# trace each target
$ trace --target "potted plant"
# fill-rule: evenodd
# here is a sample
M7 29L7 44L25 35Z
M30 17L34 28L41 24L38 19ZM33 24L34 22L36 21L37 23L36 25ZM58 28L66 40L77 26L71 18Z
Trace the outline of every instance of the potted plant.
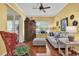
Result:
M25 56L30 54L28 54L29 52L29 47L27 45L23 44L20 44L16 45L16 46L14 50L14 55L17 56Z

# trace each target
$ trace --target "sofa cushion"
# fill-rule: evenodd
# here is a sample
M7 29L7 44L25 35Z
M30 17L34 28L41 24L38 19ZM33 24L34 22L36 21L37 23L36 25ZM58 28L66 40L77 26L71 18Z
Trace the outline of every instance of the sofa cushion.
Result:
M54 36L54 33L53 32L49 32L49 36Z
M68 38L68 32L60 32L59 37L62 38Z
M54 32L54 37L57 38L59 37L60 32Z

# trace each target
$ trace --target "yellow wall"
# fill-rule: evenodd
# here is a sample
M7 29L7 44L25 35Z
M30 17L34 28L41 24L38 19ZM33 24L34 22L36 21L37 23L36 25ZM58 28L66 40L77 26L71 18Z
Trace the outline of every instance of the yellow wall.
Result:
M7 54L5 44L0 34L0 55L4 55Z
M36 34L36 37L39 38L47 38L48 34Z
M68 17L68 25L71 26L72 26L72 22L75 20L77 20L78 22L78 26L76 27L79 27L79 5L78 3L74 4L69 4L62 9L55 17L55 23L56 25L56 21L60 21L62 19L66 17ZM76 35L75 33L75 40L79 40L79 33L78 31ZM73 14L75 16L73 20L70 20L70 15L72 15ZM77 48L78 49L79 51L79 48Z
M65 8L61 10L55 17L55 23L56 25L56 21L59 20L59 21L66 17L68 17L68 25L71 26L72 26L72 22L75 20L77 20L78 22L79 23L79 8L78 9L79 5L79 4L75 3L77 4L69 4L65 7L63 7ZM73 14L75 16L73 20L70 20L70 15L72 15ZM76 27L79 27L79 25L78 23L78 26Z
M50 32L59 32L60 30L58 26L56 26L55 20L55 16L53 16L52 19L49 20L50 25L49 23L50 28Z
M70 15L74 14L73 15L75 16L74 20L77 20L79 19L79 13L78 15L79 11L79 7L78 9L79 4L75 3L77 4L68 4L65 8L64 6L64 10L63 8L56 16L55 18L56 22L58 20L64 19L62 18L68 17L68 25L71 26L73 21L73 20L70 20ZM78 25L79 25L79 24L78 23ZM79 22L79 21L78 21L78 22Z
M55 18L54 20L55 17L52 17L52 20L51 18L49 22L50 28L51 33L53 30Z
M7 28L6 26L7 16L7 8L4 4L0 4L0 31L6 31L6 27ZM2 54L6 53L6 51L3 41L1 37L1 34L0 37L0 55L4 55Z
M18 6L15 5L17 4L1 4L0 2L0 31L7 31L7 9L9 7L17 13L21 16L23 21L24 21L24 18L25 20L25 16ZM3 43L1 42L3 42L1 36L0 38L0 55L4 55L2 54L6 53L6 50ZM23 28L22 29L23 33L20 35L24 35L24 22L23 23ZM8 7L7 7L7 6L8 6Z
M0 32L1 30L6 31L6 27L7 29L6 25L7 23L6 24L7 18L7 8L4 4L0 4Z

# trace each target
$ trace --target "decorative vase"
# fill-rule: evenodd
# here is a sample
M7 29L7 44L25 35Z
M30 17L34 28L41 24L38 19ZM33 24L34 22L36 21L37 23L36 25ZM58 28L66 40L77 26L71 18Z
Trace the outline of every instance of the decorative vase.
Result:
M74 40L74 36L70 36L68 37L70 42L73 42Z

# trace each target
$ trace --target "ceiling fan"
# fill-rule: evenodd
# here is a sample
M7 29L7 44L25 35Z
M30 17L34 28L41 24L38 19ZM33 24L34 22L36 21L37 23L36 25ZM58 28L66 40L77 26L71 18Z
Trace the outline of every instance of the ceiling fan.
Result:
M39 4L41 5L37 8L34 7L33 9L39 9L41 12L41 10L45 13L46 12L45 9L47 9L52 8L50 6L44 7L42 3Z

